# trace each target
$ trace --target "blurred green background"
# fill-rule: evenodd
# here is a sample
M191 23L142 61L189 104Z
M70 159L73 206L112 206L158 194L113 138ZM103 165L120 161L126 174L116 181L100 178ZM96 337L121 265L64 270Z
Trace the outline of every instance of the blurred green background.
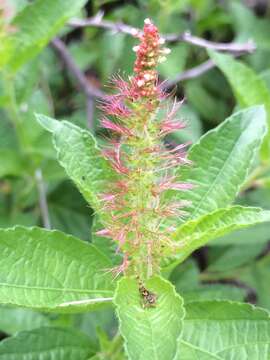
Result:
M188 141L195 142L207 131L215 127L239 107L264 103L270 117L270 2L261 0L232 1L196 0L156 0L118 1L102 0L88 1L74 16L68 13L71 1L43 1L44 11L40 17L29 11L29 4L41 3L41 1L11 0L6 2L0 13L0 51L2 68L0 74L0 226L4 228L18 224L29 226L46 226L75 235L86 241L91 241L92 211L57 162L50 135L35 122L34 113L43 113L59 119L65 119L93 132L99 141L103 143L105 134L98 124L101 116L98 106L100 99L86 97L76 77L55 45L49 42L55 36L61 39L64 47L89 86L107 93L111 91L108 86L113 75L127 76L131 74L135 55L131 48L138 42L128 34L94 26L82 27L65 24L67 18L87 19L102 13L104 21L116 23L122 22L140 29L146 17L152 18L163 34L180 34L188 30L193 35L213 42L224 43L253 41L256 46L255 52L237 54L237 60L224 58L221 63L200 75L180 82L175 81L179 75L209 60L207 49L182 41L172 42L168 45L172 51L166 62L159 67L161 81L168 80L176 83L171 89L179 99L187 99L178 114L189 124L187 130L175 134L167 139L176 143ZM171 278L187 302L193 299L227 299L252 302L270 310L270 246L270 224L264 224L219 239L197 252L187 261L173 272ZM43 324L72 325L88 333L94 342L104 335L99 328L103 328L110 335L114 332L115 322L112 310L77 316L50 316L19 309L0 307L0 329L5 337L19 330L35 328ZM270 159L263 155L257 162L249 182L245 185L237 199L237 203L270 209ZM61 21L49 11L58 4L58 11L68 14ZM16 51L8 55L13 46Z

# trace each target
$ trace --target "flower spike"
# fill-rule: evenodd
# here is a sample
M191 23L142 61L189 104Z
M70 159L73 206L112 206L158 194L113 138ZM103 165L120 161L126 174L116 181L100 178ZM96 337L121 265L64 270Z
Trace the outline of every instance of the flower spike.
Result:
M183 102L174 101L172 107L161 120L156 117L158 111L164 109L163 100L166 104L168 95L163 93L162 87L158 81L157 65L170 53L169 49L163 47L164 41L160 36L157 28L150 19L145 19L143 32L135 35L139 40L139 44L133 47L136 57L133 70L134 74L126 80L116 75L112 80L113 86L117 93L106 98L101 107L105 115L101 121L102 127L117 134L117 138L110 141L109 145L104 148L103 155L110 163L116 174L116 181L109 184L107 189L100 195L101 211L106 212L106 222L103 229L97 232L98 235L112 238L116 244L118 252L123 253L123 263L113 270L116 277L122 272L129 274L136 274L142 281L154 274L159 272L163 252L172 253L176 248L169 237L173 227L173 221L186 215L185 208L189 203L176 199L172 196L166 196L166 192L179 193L192 189L192 185L181 181L175 174L175 167L191 164L187 158L185 149L188 144L179 144L175 146L166 147L163 138L175 130L180 130L185 127L185 123L175 118L176 113Z

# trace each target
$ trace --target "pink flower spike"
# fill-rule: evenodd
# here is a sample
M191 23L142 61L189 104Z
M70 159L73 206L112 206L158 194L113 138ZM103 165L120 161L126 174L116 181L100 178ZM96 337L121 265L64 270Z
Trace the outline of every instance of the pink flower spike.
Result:
M167 228L168 233L169 232L174 232L178 229L176 227L170 226Z
M170 120L166 120L161 123L160 126L161 135L163 136L168 134L177 130L180 130L186 127L186 124L182 122L176 120L172 120L168 119Z
M108 201L110 202L115 200L116 196L117 195L111 194L103 194L101 197L102 200L104 201Z
M120 160L121 151L120 153L121 144L119 143L114 143L114 149L107 149L102 151L103 155L110 161L111 161L111 165L118 173L123 174L128 174L128 169L123 165L121 159Z
M123 229L117 234L116 238L118 241L120 246L121 246L125 243L126 237L125 229Z
M111 231L110 230L105 228L106 229L102 229L96 232L95 234L99 236L108 237L112 237Z
M131 110L130 110L124 105L122 100L122 96L118 95L114 95L112 96L106 96L105 99L100 107L102 111L103 111L109 115L111 115L119 117L127 117L131 115Z
M191 185L193 184L187 183L174 182L174 177L166 179L161 183L160 183L158 187L158 191L159 193L166 190L188 190L193 188L195 186Z
M176 98L175 99L169 113L167 114L167 118L170 119L171 119L175 116L177 112L183 104L185 102L185 98L184 97L181 101L177 101Z
M130 261L129 263L128 257L129 257L127 253L125 253L124 256L123 261L121 265L113 269L112 268L112 272L114 275L114 279L116 279L120 274L126 272L124 271L128 268Z
M173 149L167 151L172 152L173 152L184 149L185 148L191 144L191 142L188 142L181 144L174 147Z
M120 125L116 124L105 118L104 117L101 121L101 124L104 128L112 130L119 133L123 135L131 136L132 134L130 130Z
M134 90L130 83L126 81L118 75L119 76L114 76L111 81L113 85L113 87L119 91L119 95L117 95L121 98L132 98L134 94L133 93Z
M168 189L175 190L189 190L194 188L195 187L191 184L187 183L171 183L169 187L168 188Z

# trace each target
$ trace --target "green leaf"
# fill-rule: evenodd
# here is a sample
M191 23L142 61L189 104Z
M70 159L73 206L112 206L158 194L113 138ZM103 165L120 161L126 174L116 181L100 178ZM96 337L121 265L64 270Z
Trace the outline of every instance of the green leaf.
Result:
M200 141L191 148L188 155L189 158L194 164L185 168L181 167L179 174L182 180L194 184L195 188L190 191L182 192L181 198L192 202L188 209L189 213L187 219L193 219L199 216L214 211L219 208L228 206L233 201L241 186L247 177L266 130L265 121L265 113L262 106L257 106L235 113L223 123L203 136Z
M44 315L38 312L33 311L29 309L14 308L6 306L0 306L0 330L8 334L13 334L19 332L19 331L30 330L44 326L48 326L50 322L48 318Z
M270 41L268 34L270 30L270 25L268 19L261 17L257 17L253 11L243 3L234 1L229 3L229 7L234 28L237 37L235 41L240 43L244 43L252 39L255 43L257 48L257 52L261 49L269 51Z
M202 117L206 119L208 122L216 124L217 122L221 122L227 114L226 110L227 110L223 100L215 94L215 96L212 95L210 91L207 90L206 86L202 83L200 79L191 80L186 84L185 89L189 101Z
M268 129L268 134L264 141L261 154L264 160L268 160L270 153L270 93L265 82L250 68L246 65L236 60L229 55L220 54L212 51L208 51L212 59L225 75L233 89L237 100L242 107L246 107L255 105L264 104L267 115Z
M117 66L122 56L123 52L124 45L126 37L126 34L120 33L116 34L112 32L104 32L100 40L96 44L96 46L99 46L99 55L97 65L102 76L102 79L106 81L117 69ZM95 48L95 52L98 50Z
M159 71L163 78L172 78L176 75L175 74L183 72L185 68L186 63L188 56L188 47L186 44L182 43L177 43L176 45L171 48L172 52L168 58L166 62L160 64L159 67Z
M95 247L72 236L67 235L58 231L50 231L39 228L32 228L17 227L0 231L0 253L2 254L0 262L0 303L28 307L47 311L70 312L80 312L110 302L113 291L113 286L110 275L107 270L111 267L110 260Z
M175 285L176 290L184 299L184 303L194 301L217 300L225 300L244 301L246 291L238 287L225 284L221 284L211 283L201 284L200 279L200 274L199 269L196 262L191 257L189 259L175 268L172 273L170 277L170 281Z
M23 171L23 165L22 160L18 152L10 149L0 149L0 178L6 176L12 175L13 176L17 176L22 175Z
M239 230L225 236L217 239L208 245L219 246L230 245L235 244L242 245L243 251L245 246L245 249L248 243L251 246L259 248L265 244L270 239L270 235L269 230L270 222L266 223L259 224L251 228ZM270 193L269 189L260 187L251 191L247 191L238 198L238 202L240 205L256 207L261 207L265 209L270 210Z
M253 243L249 244L248 239L245 244L238 245L236 238L236 245L230 246L216 246L208 248L208 255L209 263L207 268L207 272L219 272L228 271L241 266L250 262L262 253L265 246L265 244L257 243L255 235Z
M196 347L189 343L182 340L180 341L179 342L179 349L177 354L174 360L191 360L195 359L202 360L224 360L218 356L215 355Z
M219 359L223 360L227 359L244 360L252 359L253 360L268 360L270 353L270 320L269 313L261 309L248 304L222 301L209 301L204 302L194 302L186 305L186 310L187 314L184 321L184 328L181 340L193 347L203 352L210 353L212 357L215 356ZM181 354L181 343L179 343L178 354L177 359L182 359ZM190 355L189 359L193 359Z
M49 115L51 111L49 101L45 93L39 90L37 90L32 92L31 96L28 99L26 105L25 103L21 104L20 109L24 109L20 113L20 118L23 123L22 127L25 150L31 157L39 159L39 162L44 161L44 158L48 158L50 159L55 158L55 152L52 143L50 135L47 131L40 127L35 118L34 111L37 109L43 113Z
M65 169L68 175L74 182L87 201L88 201L95 210L100 209L100 202L97 195L103 193L112 179L114 178L115 174L108 162L103 158L94 138L89 132L78 127L66 121L58 121L43 115L36 115L37 119L42 126L53 134L54 145L57 151L58 160Z
M73 16L84 6L87 1L85 0L45 0L47 1L37 0L24 8L14 19L11 24L16 30L7 40L7 44L3 51L9 51L9 55L6 59L7 65L10 70L15 71L21 66L40 52L57 33L63 26L69 18Z
M182 324L184 313L183 302L181 298L175 291L172 285L165 280L159 277L154 277L146 281L145 286L147 290L155 294L157 298L155 306L151 307L143 307L143 300L139 290L137 280L132 278L122 278L118 284L114 301L116 306L120 324L120 331L125 340L126 351L130 360L150 359L153 360L169 360L173 359L176 349L177 340L181 334Z
M64 181L66 182L61 182L47 198L51 224L53 229L56 229L62 231L80 238L81 239L89 241L90 237L90 231L89 227L91 222L90 212L87 203L80 195L78 191L73 184L69 181Z
M257 244L260 246L266 243L270 239L269 230L269 221L268 223L264 223L256 225L254 227L247 229L238 230L231 233L215 240L208 245L213 246L221 246L232 245L236 243L245 246L247 243L256 245Z
M176 241L180 241L184 244L177 257L181 262L190 255L193 251L218 237L226 234L234 230L247 227L256 224L268 221L270 220L270 211L263 210L259 208L237 206L233 206L224 209L220 209L206 215L204 215L194 220L190 220L183 224L172 234L172 238Z
M170 275L170 280L173 284L175 287L177 292L181 294L185 292L188 292L195 289L199 287L199 277L200 271L196 262L195 259L189 258L189 259L180 265L176 267Z
M117 330L118 326L113 306L109 308L105 309L93 311L87 313L77 314L74 322L74 316L73 319L73 326L80 331L84 332L90 339L93 344L99 345L100 341L100 329L107 334L114 334Z
M242 269L237 271L235 275L242 281L250 286L256 290L258 305L270 310L269 282L270 274L270 255L265 256L258 261L254 262Z
M222 284L208 284L206 285L202 285L192 291L182 293L184 300L185 304L192 302L204 301L209 300L225 300L240 301L244 301L247 294L245 290L241 288L234 286Z
M56 360L85 360L93 354L94 352L87 336L79 332L72 329L62 328L48 328L44 327L36 330L21 332L16 335L5 340L0 343L0 360Z
M11 124L5 112L0 108L1 125L0 128L0 139L1 137L0 145L0 150L8 148L14 149L12 150L18 149L18 142L16 133L14 128Z

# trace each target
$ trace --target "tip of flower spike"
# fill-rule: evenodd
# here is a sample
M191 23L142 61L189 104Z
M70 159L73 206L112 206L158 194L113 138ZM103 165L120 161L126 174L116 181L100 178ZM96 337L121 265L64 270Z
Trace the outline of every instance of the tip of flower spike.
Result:
M159 61L163 59L165 55L169 53L169 49L161 49L160 46L164 41L161 39L157 28L151 20L148 18L144 20L144 26L143 31L139 38L140 38L140 44L133 47L133 51L135 51L136 55L136 59L134 67L135 76L132 80L133 84L133 93L138 97L142 96L152 98L156 97L160 97L160 92L157 86L158 79L157 66Z
M144 21L144 24L148 25L152 24L151 20L148 18L147 17Z

